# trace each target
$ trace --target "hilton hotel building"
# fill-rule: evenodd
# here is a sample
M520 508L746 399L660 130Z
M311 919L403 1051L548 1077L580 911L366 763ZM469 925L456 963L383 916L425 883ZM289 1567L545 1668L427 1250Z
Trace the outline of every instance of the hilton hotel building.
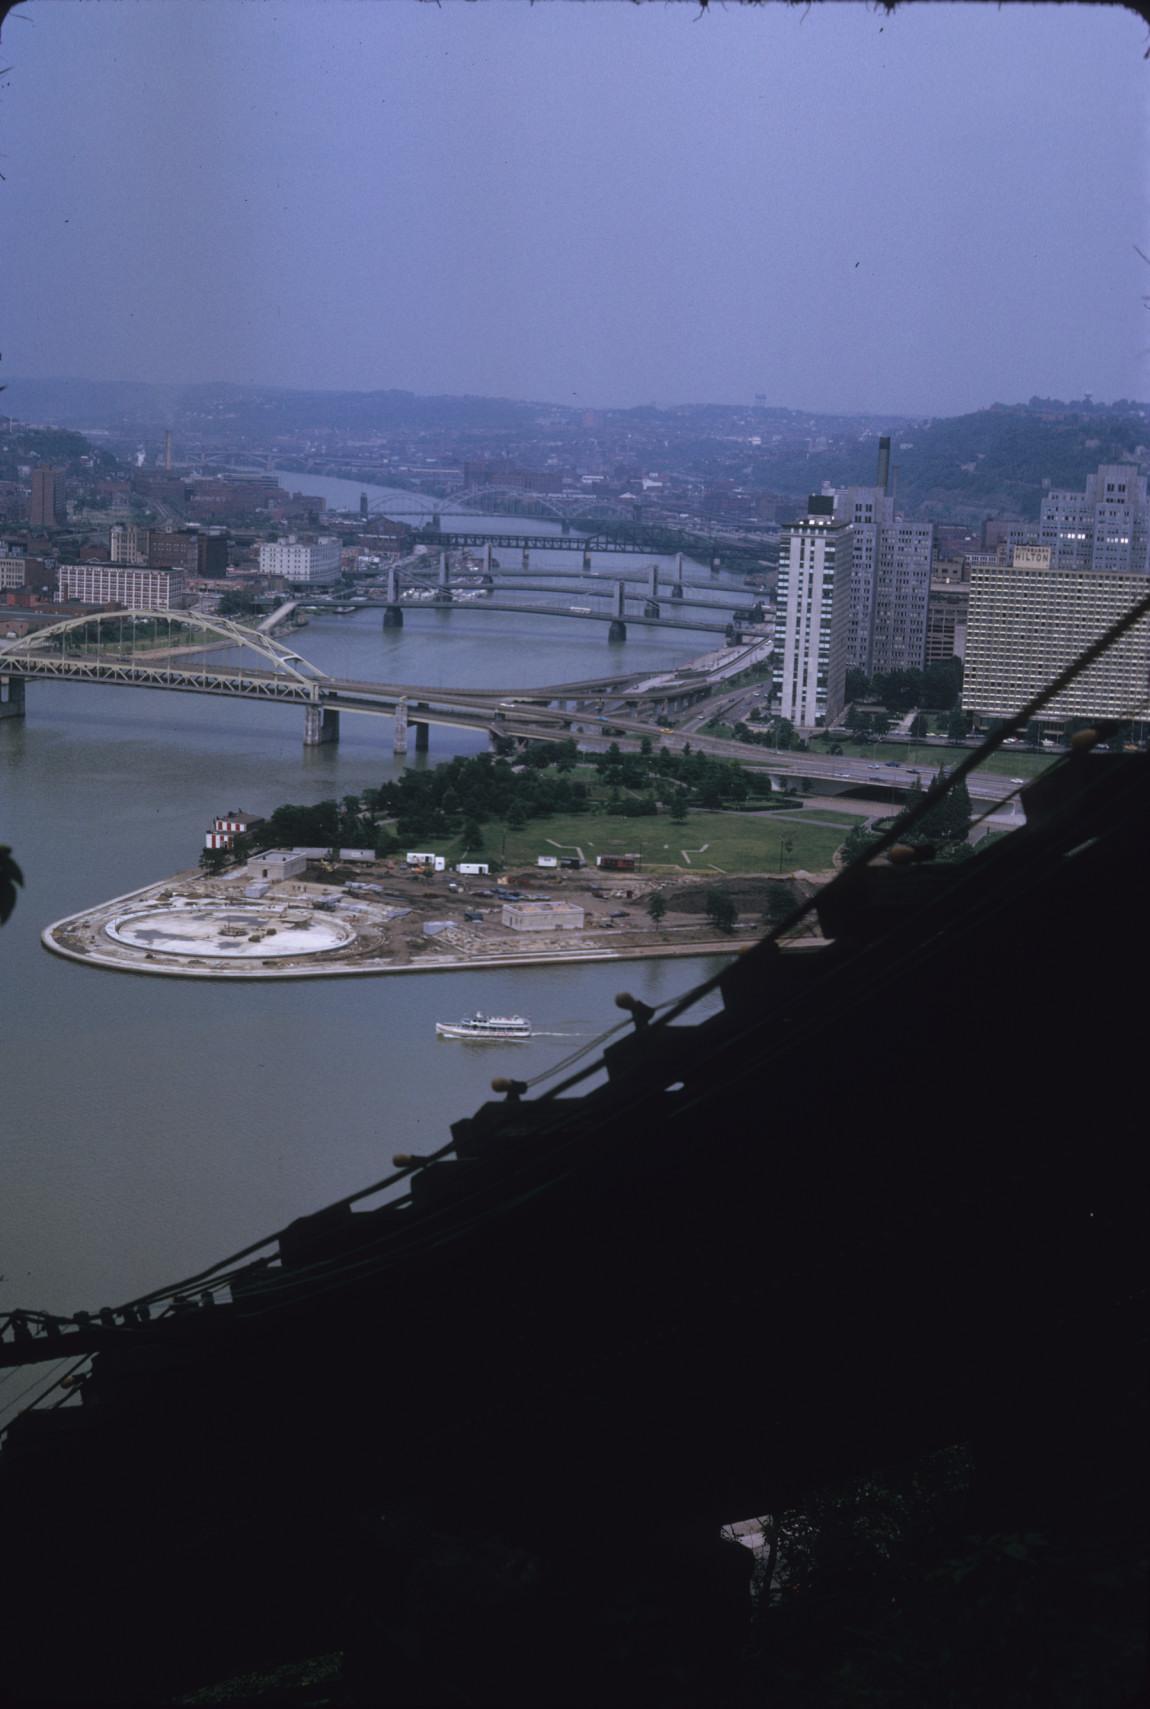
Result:
M1050 546L1015 545L1006 564L975 563L971 569L962 708L983 718L1011 716L1134 604L1150 592L1150 575L1097 569L1054 567ZM1143 618L1043 710L1043 717L1147 718L1150 707L1150 615Z

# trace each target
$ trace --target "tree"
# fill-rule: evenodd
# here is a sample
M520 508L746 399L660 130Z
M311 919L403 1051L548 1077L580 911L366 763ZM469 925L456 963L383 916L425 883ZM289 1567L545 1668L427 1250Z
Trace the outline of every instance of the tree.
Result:
M727 892L716 889L706 891L705 902L706 917L715 929L725 934L732 933L738 917L737 906Z
M653 746L651 737L646 735L641 738L640 745L640 754L643 756L650 756L653 752Z
M928 721L925 713L920 711L913 718L910 728L912 738L919 739L924 738L928 733Z
M258 600L251 594L240 589L227 589L220 597L217 610L221 617L248 615L259 610Z
M670 818L672 822L683 823L688 818L688 808L686 800L682 795L677 795L670 808Z
M219 874L223 869L227 860L227 850L220 846L204 847L199 858L199 863L207 875L212 876Z
M963 661L955 657L946 660L936 661L926 667L922 675L922 703L933 708L948 710L958 705L963 679Z
M871 689L870 681L865 671L856 667L852 667L846 672L845 687L845 696L848 702L865 699L869 696Z
M666 901L661 893L656 891L649 898L647 904L647 912L655 925L659 925L665 916L667 909Z
M954 706L951 711L947 720L946 733L950 740L960 740L965 738L969 731L970 725L970 716L958 706Z
M471 819L464 825L463 834L464 844L468 850L481 850L484 845L482 830L477 820Z

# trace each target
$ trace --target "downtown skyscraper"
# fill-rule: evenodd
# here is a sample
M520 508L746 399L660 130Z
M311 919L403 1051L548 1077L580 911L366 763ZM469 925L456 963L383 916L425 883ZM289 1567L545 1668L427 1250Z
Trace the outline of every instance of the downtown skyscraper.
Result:
M890 439L880 438L877 478L875 486L846 488L835 495L835 519L851 527L850 612L848 624L848 666L868 674L905 669L922 669L925 657L933 546L933 524L909 523L896 517L894 496L891 490Z

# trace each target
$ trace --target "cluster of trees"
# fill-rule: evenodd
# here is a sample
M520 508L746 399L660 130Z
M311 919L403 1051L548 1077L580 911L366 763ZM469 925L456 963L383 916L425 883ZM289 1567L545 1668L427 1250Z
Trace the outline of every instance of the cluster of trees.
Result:
M893 712L906 712L917 706L946 711L957 705L961 692L963 676L963 662L955 656L948 660L933 662L922 670L912 669L877 672L870 676L860 669L853 668L846 673L846 697L849 702L874 702Z
M680 754L664 750L654 752L650 739L644 737L639 754L623 754L614 742L606 752L594 757L593 764L609 791L608 812L623 789L648 791L651 803L669 806L672 818L685 817L688 804L717 811L732 802L737 804L771 795L772 782L765 774L747 773L737 761L715 758L691 749L689 742Z
M458 758L424 771L408 770L374 790L365 791L363 800L373 815L397 819L396 832L401 843L462 833L470 849L483 847L482 826L495 819L513 828L521 828L529 819L587 811L591 798L587 785L570 777L578 756L574 742L543 744L525 756L523 766L513 767L506 758L485 754L469 758Z
M960 779L930 810L921 821L899 839L910 846L934 848L938 859L962 859L971 851L967 840L972 822L971 800L965 779ZM850 829L843 845L843 855L848 861L865 856L878 840L875 829L861 822ZM924 793L921 782L916 778L907 793L905 813L917 807ZM946 777L946 769L941 767L932 782L932 786Z
M219 615L227 617L248 615L254 613L260 609L259 601L248 591L236 588L228 588L220 597L217 609Z

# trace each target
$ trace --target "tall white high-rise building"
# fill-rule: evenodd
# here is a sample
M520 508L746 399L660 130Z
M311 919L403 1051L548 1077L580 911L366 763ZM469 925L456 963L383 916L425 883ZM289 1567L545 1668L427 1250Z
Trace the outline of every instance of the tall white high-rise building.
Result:
M836 721L844 706L852 571L852 527L835 518L833 497L811 496L806 516L784 528L780 549L775 622L775 667L780 690L779 714L799 727L810 728Z

